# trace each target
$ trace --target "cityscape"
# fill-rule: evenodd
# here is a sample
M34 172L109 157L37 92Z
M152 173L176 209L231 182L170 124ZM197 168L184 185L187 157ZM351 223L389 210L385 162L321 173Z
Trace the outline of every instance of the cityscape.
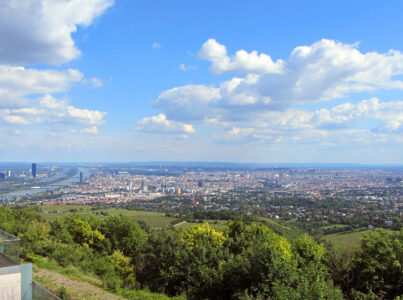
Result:
M370 228L383 227L399 230L402 226L403 204L403 169L399 167L374 167L366 166L334 167L324 166L320 167L272 166L261 164L213 164L193 163L165 164L161 163L113 164L58 165L31 163L31 169L27 168L28 164L12 166L3 173L0 183L0 200L7 205L87 205L105 207L129 207L134 209L178 214L195 211L217 211L230 210L238 213L251 214L282 221L298 220L298 222L324 225L341 224L349 225L345 230L351 230L354 226Z
M301 300L403 300L403 1L288 1L79 0L0 0L0 300Z

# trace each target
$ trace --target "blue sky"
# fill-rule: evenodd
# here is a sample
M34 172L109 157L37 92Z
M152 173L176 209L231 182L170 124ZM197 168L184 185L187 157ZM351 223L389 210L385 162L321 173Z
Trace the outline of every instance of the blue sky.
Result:
M0 1L0 132L0 156L2 161L190 161L279 162L342 162L376 164L403 164L403 48L401 12L403 5L402 1L389 1L385 4L375 1L136 1L123 0L51 1L31 0L27 1Z

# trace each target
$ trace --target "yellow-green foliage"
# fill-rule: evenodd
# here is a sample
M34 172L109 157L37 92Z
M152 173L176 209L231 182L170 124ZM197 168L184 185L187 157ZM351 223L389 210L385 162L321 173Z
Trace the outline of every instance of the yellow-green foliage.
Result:
M317 262L321 261L326 251L325 247L321 244L316 243L314 239L310 236L306 234L303 234L295 243L295 249L297 254L302 258L307 261L312 261Z
M133 267L130 262L130 258L123 255L123 254L119 249L114 251L112 255L109 256L109 259L112 264L117 275L121 278L125 278L125 282L126 286L134 286L135 282L134 268Z
M24 239L28 241L39 241L45 240L48 238L50 231L51 228L49 223L41 222L37 220L33 220L30 225L31 226L27 226L27 228L24 233L22 233L18 234L19 238Z
M275 233L271 230L267 228L266 228L268 236L269 236L270 242L279 252L282 258L286 260L291 260L292 258L292 254L291 245L289 241L286 238L279 235Z
M218 247L222 246L226 238L223 233L215 230L206 222L202 225L196 225L189 229L183 232L182 236L183 242L187 244L191 248L195 247L198 243L207 243L213 247Z
M92 245L98 241L103 240L105 237L102 233L97 230L92 230L92 229L89 223L85 221L80 219L74 218L71 223L70 226L70 231L74 238L77 243L84 245Z
M265 226L258 224L253 224L248 228L246 229L247 235L254 236L261 236L261 240L265 246L269 247L270 246L276 249L280 255L281 258L285 260L292 260L292 255L291 244L286 238L279 235L275 233L269 228Z

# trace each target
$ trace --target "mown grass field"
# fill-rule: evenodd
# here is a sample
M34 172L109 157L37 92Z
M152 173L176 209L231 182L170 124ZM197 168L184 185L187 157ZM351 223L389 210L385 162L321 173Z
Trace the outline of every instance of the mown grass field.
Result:
M169 225L175 218L170 217L166 217L164 213L153 212L143 211L139 211L117 208L101 208L93 210L93 207L89 206L79 205L45 205L40 207L41 211L40 213L45 219L50 220L54 220L58 217L65 216L69 214L75 213L89 216L93 216L102 217L110 215L122 215L127 216L136 221L143 221L147 224L152 228L161 228Z
M124 215L136 221L142 221L149 225L153 229L168 228L172 221L177 220L175 217L167 217L164 213L130 210L122 208L96 208L91 206L79 205L44 205L40 206L40 210L39 214L47 220L52 221L59 217L62 217L74 213L89 216L103 217L111 215ZM211 227L218 231L224 231L228 223L228 220L216 220L204 219L203 222L208 222ZM259 220L266 223L271 228L285 231L287 233L291 232L291 229L270 219L259 217ZM175 229L182 230L188 229L195 225L201 225L202 223L194 222L188 222L184 221L174 225Z
M330 242L334 245L338 247L342 247L349 248L358 246L365 233L366 233L372 230L370 230L364 229L366 230L343 233L337 233L325 235L322 237L326 240ZM388 231L390 230L386 229L384 229Z
M47 205L39 207L41 208L40 215L46 219L51 221L57 219L55 218L60 217L75 213L90 216L104 217L108 215L124 215L136 221L142 221L149 225L151 228L156 229L167 227L177 218L172 217L168 217L163 213L144 211L138 211L119 208L101 208L94 210L91 206L77 205ZM215 230L223 231L227 225L228 221L222 220L203 220L203 223L208 222ZM179 230L185 230L195 225L201 225L202 223L193 223L184 221L179 224L175 225L175 228Z
M362 238L364 233L368 231L366 229L365 231L361 231L344 233L336 233L325 235L322 237L326 240L330 242L335 246L340 247L345 247L349 248L357 246Z
M333 224L329 225L320 227L322 229L327 229L340 228L344 228L349 227L349 225L339 224Z

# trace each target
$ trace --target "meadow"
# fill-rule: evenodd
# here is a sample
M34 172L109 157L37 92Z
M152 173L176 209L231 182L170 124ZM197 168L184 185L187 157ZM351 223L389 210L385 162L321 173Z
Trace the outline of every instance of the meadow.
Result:
M135 221L143 221L153 229L157 229L165 227L170 225L175 218L171 217L166 217L164 213L145 211L130 210L122 208L99 208L90 206L78 205L45 205L40 207L40 214L44 219L52 221L58 217L62 217L70 214L75 213L88 216L92 216L103 217L111 215L121 215L126 216L130 218Z
M104 217L114 215L121 215L126 216L135 221L141 221L147 224L152 230L161 229L170 227L173 221L178 221L178 219L174 217L168 216L164 213L148 211L134 210L123 208L106 208L81 205L43 205L38 208L40 215L46 220L52 221L56 219L73 213L88 216ZM289 234L295 233L289 228L270 219L261 217L257 217L257 221L251 223L264 223L277 232L282 231ZM218 231L224 231L229 221L228 220L208 219L202 219L203 223L207 222L213 228ZM174 225L174 228L180 230L186 230L195 225L200 225L199 219L192 222L186 221L182 221Z
M361 240L364 236L366 234L372 231L364 228L361 228L356 231L352 232L343 232L324 235L323 238L325 240L332 243L334 246L339 247L347 248L358 247ZM390 231L391 233L391 230L384 229L386 230L384 231Z

